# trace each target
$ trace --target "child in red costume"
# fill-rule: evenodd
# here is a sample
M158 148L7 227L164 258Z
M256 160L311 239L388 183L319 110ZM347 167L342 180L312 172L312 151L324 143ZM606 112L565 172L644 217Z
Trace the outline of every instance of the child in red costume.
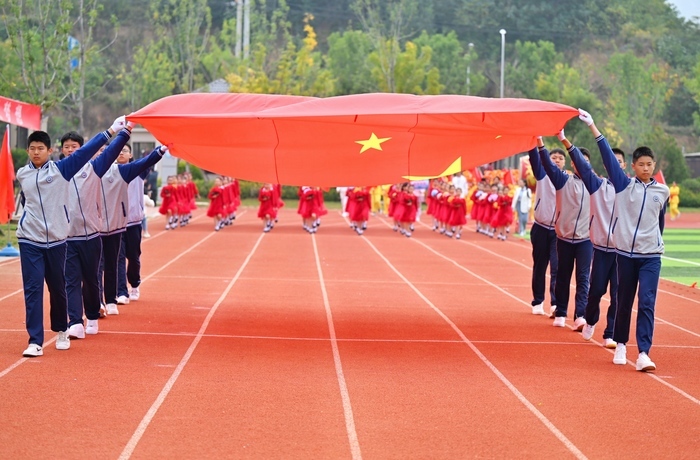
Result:
M273 227L274 220L276 217L276 209L274 206L274 193L272 184L265 184L260 190L258 198L260 202L258 213L258 217L262 219L265 225L263 231L268 233Z
M222 181L220 178L216 178L213 186L208 195L210 203L206 216L214 218L215 224L215 231L219 231L223 227L224 207L224 191L222 187Z
M158 212L166 217L167 221L166 226L166 230L174 229L177 225L177 213L178 211L176 193L176 176L169 176L167 180L167 184L162 188L160 193L161 201L161 205Z

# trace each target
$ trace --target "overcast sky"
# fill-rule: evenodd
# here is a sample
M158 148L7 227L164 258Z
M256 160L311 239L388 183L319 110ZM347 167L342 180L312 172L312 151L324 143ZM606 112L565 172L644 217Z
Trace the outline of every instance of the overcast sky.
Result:
M700 17L700 0L667 0L668 3L674 5L685 18L689 19L693 17Z

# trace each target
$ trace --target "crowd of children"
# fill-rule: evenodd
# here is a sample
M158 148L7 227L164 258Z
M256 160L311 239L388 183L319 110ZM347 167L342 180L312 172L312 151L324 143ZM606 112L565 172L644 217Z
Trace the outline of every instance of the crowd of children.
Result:
M106 302L106 313L116 315L118 273L121 269L119 259L122 243L126 239L130 245L129 255L140 253L140 228L137 242L132 242L125 234L132 218L140 220L144 217L130 212L129 184L160 160L167 151L165 146L157 147L150 155L131 163L131 148L127 145L133 125L120 116L110 127L85 143L79 133L69 132L61 138L61 158L57 162L50 159L52 151L50 135L42 131L32 132L27 139L29 163L18 170L16 177L21 186L23 211L17 229L26 313L26 326L29 337L28 346L22 354L26 357L42 356L44 340L43 313L44 281L49 287L51 330L58 333L55 346L59 350L70 349L70 340L97 334L102 304ZM124 267L132 286L132 292L137 293L140 282L139 262L132 257L131 271ZM138 198L142 202L143 187ZM111 144L103 148L111 138Z
M106 130L85 143L80 135L72 131L61 138L62 160L50 161L51 143L48 134L37 130L28 137L29 164L16 173L22 189L24 212L17 227L21 261L29 345L22 355L32 357L43 355L43 282L49 287L51 329L58 333L56 349L70 349L70 340L97 333L102 303L108 315L119 315L117 306L139 298L144 178L168 150L162 145L140 160L133 161L129 141L132 125L120 117ZM590 153L571 144L562 130L558 136L572 160L573 174L565 172L565 149L546 150L541 137L528 155L535 180L534 221L530 234L533 249L532 314L544 315L546 269L550 266L550 317L555 327L565 327L568 314L570 282L575 272L574 330L590 341L600 316L600 300L610 285L611 301L603 334L604 346L615 349L613 364L625 364L633 302L638 297L637 333L637 371L651 371L657 367L648 356L652 345L655 303L663 249L664 214L671 195L667 187L653 179L654 152L647 147L637 147L632 156L633 179L625 174L625 152L610 147L588 113L581 109L579 118L592 129L609 178L597 177L590 165ZM469 214L478 233L505 241L516 213L519 220L518 234L523 235L532 196L522 180L518 189L501 181L481 179L470 185L462 175L456 175L451 183L446 177L431 180L425 196L434 231L460 240ZM411 181L388 186L343 188L344 215L349 218L351 230L363 236L371 213L383 213L393 221L393 230L411 238L421 209L420 197ZM162 200L159 212L166 217L166 231L188 224L199 192L190 175L169 176L160 193ZM241 202L238 181L228 177L217 177L208 195L210 203L206 214L213 219L215 232L232 223ZM327 212L320 187L302 186L298 191L303 230L315 234ZM281 186L267 183L260 188L258 215L266 233L274 228L282 202Z

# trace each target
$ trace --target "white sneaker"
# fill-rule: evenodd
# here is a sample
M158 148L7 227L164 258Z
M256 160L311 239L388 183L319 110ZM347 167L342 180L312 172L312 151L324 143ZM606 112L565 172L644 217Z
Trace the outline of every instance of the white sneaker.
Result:
M611 338L607 338L605 339L604 340L604 347L610 349L614 349L617 347L617 343L612 339Z
M555 318L556 314L556 306L554 305L553 304L550 308L550 312L549 317L551 318Z
M118 315L119 313L118 309L116 304L107 304L106 307L106 311L107 315Z
M98 320L87 320L87 325L85 329L85 334L91 335L95 335L97 334L99 329L98 324Z
M553 326L556 327L565 327L566 325L565 320L567 319L564 317L557 317L554 319Z
M132 287L130 291L129 296L130 301L138 301L140 296L140 292L139 287Z
M616 346L613 361L614 364L620 365L624 365L627 363L626 356L626 346L627 345L618 343Z
M122 305L130 304L129 303L129 297L123 295L117 297L117 304Z
M25 357L35 357L42 356L43 354L43 348L40 346L36 344L29 344L27 348L27 349L24 350L23 355Z
M574 324L574 331L581 332L586 325L586 321L584 317L579 317L575 319Z
M636 364L636 370L638 371L647 372L656 370L655 364L648 356L645 352L641 352L638 357Z
M68 334L69 338L82 339L86 338L85 337L85 329L83 325L84 324L79 323L73 325L68 328Z
M532 307L532 314L535 315L545 315L543 304L539 304Z
M66 350L70 349L70 340L68 336L68 332L66 331L60 331L62 332L58 332L58 337L55 343L55 348L58 350Z
M585 324L582 330L582 336L584 340L589 341L591 340L594 334L595 326L596 325L593 325Z
M106 305L101 303L99 313L100 318L102 318L106 317Z
M146 232L143 233L143 238L147 238L151 237L150 233Z

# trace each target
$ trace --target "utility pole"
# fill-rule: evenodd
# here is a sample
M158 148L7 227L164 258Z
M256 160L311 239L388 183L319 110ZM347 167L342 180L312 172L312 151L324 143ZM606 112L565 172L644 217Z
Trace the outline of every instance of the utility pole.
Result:
M235 55L236 59L241 57L242 41L242 34L243 26L242 28L243 10L243 0L235 0L237 12L236 21L236 38Z
M245 60L249 57L250 45L250 4L251 0L245 0L245 4L244 13L245 16L244 21L244 29L243 52L243 56Z

